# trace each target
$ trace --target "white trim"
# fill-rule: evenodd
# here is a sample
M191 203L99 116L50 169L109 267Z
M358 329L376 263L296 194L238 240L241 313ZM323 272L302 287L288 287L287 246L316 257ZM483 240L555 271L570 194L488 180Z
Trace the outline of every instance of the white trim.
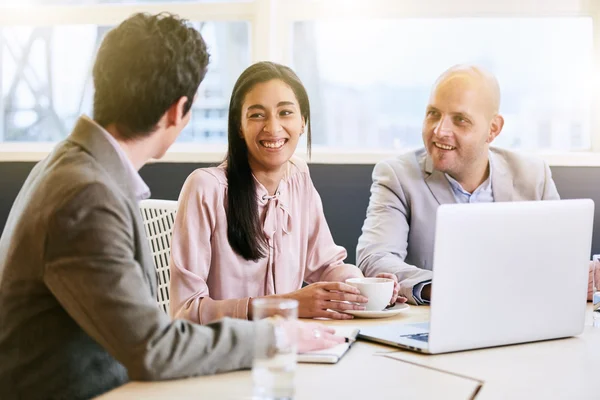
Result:
M41 160L49 154L49 153L56 144L55 143L39 142L32 143L16 142L2 142L0 145L0 162L36 162Z
M254 2L244 1L232 1L225 3L165 3L115 4L48 6L34 6L0 7L0 26L41 26L90 24L101 25L117 25L133 14L139 12L158 13L166 11L176 14L191 21L251 21L256 14L256 7Z
M307 155L305 151L297 151L296 154L312 164L366 165L373 165L382 160L397 157L402 151L393 152L381 150L377 151L376 150L367 152L354 150L336 150L321 148L314 148L310 160L307 159ZM587 151L577 152L552 152L520 151L521 153L536 156L544 160L551 166L578 167L600 167L600 153L595 153ZM172 162L176 163L185 162L208 163L219 163L224 159L225 153L225 149L221 150L192 152L188 151L177 152L171 151L167 153L163 159L154 162Z
M274 46L273 23L275 9L273 0L256 0L255 7L256 12L252 19L250 32L252 48L251 57L253 63L265 60L269 60L275 50Z
M195 143L175 143L163 157L161 160L152 160L152 162L193 163L219 163L224 160L226 152L226 145L203 145Z
M278 0L255 0L256 9L256 13L251 22L252 62L258 62L267 60L287 64L289 63L288 56L291 46L291 24L281 16L285 14L285 10L282 9L283 4Z
M575 153L557 152L556 153L532 152L531 154L535 155L543 159L551 166L578 167L600 167L600 153L588 152Z
M158 13L164 11L172 12L193 21L256 21L255 27L262 38L271 37L268 41L279 40L278 34L272 35L260 34L260 30L273 31L275 21L277 28L287 25L292 21L348 18L381 18L490 17L550 17L589 16L596 6L596 0L514 0L492 1L470 0L453 1L443 0L268 0L241 1L232 0L227 2L210 3L177 3L169 2L155 3L38 6L0 6L0 26L23 25L28 26L77 25L82 24L115 25L121 22L132 14L138 12Z
M492 1L470 0L453 1L443 0L371 0L367 1L349 0L279 0L285 13L283 17L289 20L303 20L353 18L431 18L442 17L446 18L457 17L550 17L589 16L588 0L512 0Z
M353 150L343 150L317 147L313 149L310 163L315 164L373 165L382 160L395 157L404 151L398 151L394 152L382 150L363 151ZM161 160L152 160L153 163L220 163L225 157L226 149L224 145L205 145L193 143L175 143ZM56 144L50 143L12 143L2 143L0 150L0 162L36 162L45 158ZM575 152L555 152L519 151L524 154L530 154L542 158L551 166L586 167L600 167L600 153L587 151ZM302 158L307 159L306 151L297 151L296 154Z

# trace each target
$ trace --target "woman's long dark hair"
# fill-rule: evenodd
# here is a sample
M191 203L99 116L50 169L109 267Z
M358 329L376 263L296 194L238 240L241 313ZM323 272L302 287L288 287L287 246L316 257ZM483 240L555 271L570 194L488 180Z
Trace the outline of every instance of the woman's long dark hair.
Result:
M242 105L248 92L257 84L276 79L280 80L289 86L294 93L299 104L301 115L307 126L307 149L310 156L311 144L310 109L307 92L297 75L288 67L272 62L259 62L248 67L241 75L235 83L230 101L228 123L228 152L226 158L226 171L228 182L227 217L229 242L234 251L246 259L256 261L265 256L265 250L267 243L259 217L255 183L248 158L248 149L246 143L241 134Z

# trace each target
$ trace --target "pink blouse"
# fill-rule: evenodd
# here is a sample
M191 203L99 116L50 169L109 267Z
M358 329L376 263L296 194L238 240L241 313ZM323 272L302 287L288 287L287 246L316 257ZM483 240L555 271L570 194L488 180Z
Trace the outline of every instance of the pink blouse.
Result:
M321 200L312 182L306 163L298 158L292 158L275 195L270 197L265 187L256 180L259 212L269 246L266 257L256 262L246 260L232 250L228 240L226 211L228 187L224 164L218 167L197 169L187 178L179 198L179 205L173 233L170 266L170 313L175 318L182 318L205 324L226 316L247 319L249 297L288 293L300 289L303 281L310 283L321 281L343 281L348 278L363 275L357 267L342 263L347 255L346 250L334 243L323 212Z

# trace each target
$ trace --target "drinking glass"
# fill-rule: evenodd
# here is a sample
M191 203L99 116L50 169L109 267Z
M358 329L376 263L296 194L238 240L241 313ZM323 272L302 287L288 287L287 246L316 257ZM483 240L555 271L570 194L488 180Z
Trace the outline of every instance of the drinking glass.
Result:
M253 321L265 318L269 318L274 326L275 334L275 349L260 344L261 338L257 338L255 348L252 372L254 387L254 398L264 400L291 400L294 396L295 387L294 380L297 361L297 338L285 330L282 325L285 321L296 320L298 316L298 301L290 299L282 299L262 298L252 300Z

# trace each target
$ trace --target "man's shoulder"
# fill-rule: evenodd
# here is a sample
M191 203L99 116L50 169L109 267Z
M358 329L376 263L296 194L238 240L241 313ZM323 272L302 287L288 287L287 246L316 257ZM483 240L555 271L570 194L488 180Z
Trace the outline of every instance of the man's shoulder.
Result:
M71 143L67 142L60 144L44 159L35 166L16 199L10 214L7 229L12 229L16 240L31 240L30 232L35 232L34 236L39 237L53 231L71 227L79 221L97 211L101 213L109 213L126 222L136 217L130 211L132 207L128 200L119 189L117 185L87 153Z
M495 148L491 148L493 173L495 177L498 172L500 177L496 179L496 184L499 184L500 192L512 191L511 198L524 200L559 199L559 195L552 179L552 174L547 163L543 159L530 155L508 150ZM509 177L508 181L505 177Z
M47 198L51 207L60 208L72 202L81 207L89 207L109 203L118 199L120 191L116 182L90 154L84 151L76 145L67 141L58 145L46 160L42 161L38 167L37 195Z
M541 158L529 154L525 154L517 151L494 147L491 147L490 150L495 160L499 160L501 161L498 166L494 166L494 168L507 168L514 173L526 173L530 174L543 172L546 164Z
M408 179L413 179L417 177L422 177L422 173L427 155L426 150L422 148L420 149L403 153L393 158L383 160L377 163L374 170L374 176L383 174L384 175L394 174L399 180Z

